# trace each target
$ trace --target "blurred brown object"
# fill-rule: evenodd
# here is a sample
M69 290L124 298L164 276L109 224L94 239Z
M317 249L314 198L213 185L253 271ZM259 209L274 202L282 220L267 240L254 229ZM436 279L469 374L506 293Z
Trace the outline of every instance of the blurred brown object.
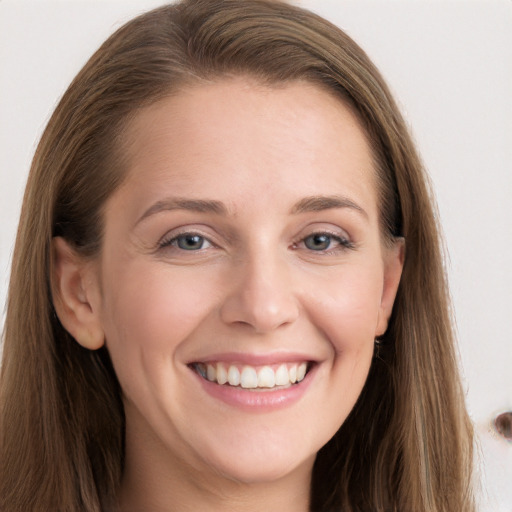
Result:
M501 436L508 440L512 440L512 412L510 411L498 415L494 421L495 428Z

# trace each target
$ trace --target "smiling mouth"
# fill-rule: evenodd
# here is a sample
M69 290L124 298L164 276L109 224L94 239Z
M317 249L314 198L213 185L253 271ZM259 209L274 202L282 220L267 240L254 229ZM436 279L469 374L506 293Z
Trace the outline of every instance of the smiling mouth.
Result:
M194 363L189 366L204 379L217 384L222 385L250 390L264 390L283 389L299 383L304 379L311 367L311 362L289 363L284 363L276 365L271 365L257 366L228 364L219 362L214 362L210 363Z

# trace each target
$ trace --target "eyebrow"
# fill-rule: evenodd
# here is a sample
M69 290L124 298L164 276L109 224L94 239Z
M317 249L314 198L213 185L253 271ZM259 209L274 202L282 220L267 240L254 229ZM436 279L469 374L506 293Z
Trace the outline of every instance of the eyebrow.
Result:
M201 213L213 213L219 215L227 215L227 208L222 202L213 200L188 199L182 198L168 198L157 202L144 212L137 222L137 224L151 216L164 211L181 210L195 211Z
M291 211L292 214L297 214L309 212L322 211L330 209L334 209L347 208L352 209L360 213L368 219L369 218L367 212L359 205L347 197L336 195L331 196L312 196L304 198L294 205Z
M151 216L164 211L185 210L203 213L211 213L223 216L227 216L229 212L225 204L217 200L178 198L166 198L155 203L139 218L138 223ZM348 208L361 213L364 217L368 218L367 212L360 206L349 198L342 196L334 195L332 196L311 196L303 198L296 203L289 212L292 214L297 214L322 211L332 209Z

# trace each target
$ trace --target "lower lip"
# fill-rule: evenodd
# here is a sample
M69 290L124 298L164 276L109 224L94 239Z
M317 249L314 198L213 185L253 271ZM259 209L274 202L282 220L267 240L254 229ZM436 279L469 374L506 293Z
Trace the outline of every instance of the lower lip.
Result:
M204 390L211 396L225 403L230 406L249 411L256 412L265 412L288 407L299 401L305 393L312 381L317 365L310 369L302 381L287 388L272 390L265 390L259 391L240 388L227 385L222 385L206 380L192 369L191 370L200 382Z

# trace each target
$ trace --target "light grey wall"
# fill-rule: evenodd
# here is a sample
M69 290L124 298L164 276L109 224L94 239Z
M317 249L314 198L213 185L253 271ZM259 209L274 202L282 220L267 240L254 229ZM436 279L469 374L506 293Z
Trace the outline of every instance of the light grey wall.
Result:
M448 268L458 325L461 357L468 393L468 404L479 434L485 469L485 496L482 512L512 512L512 446L497 436L490 425L497 411L512 410L512 350L510 321L512 304L512 201L512 2L508 0L471 1L385 0L375 1L303 0L296 3L318 12L343 28L361 44L380 68L394 91L410 124L434 184L449 254ZM87 58L112 31L134 15L161 3L153 0L54 1L44 0L0 0L0 305L5 301L9 264L25 180L34 150L43 128L58 99Z

